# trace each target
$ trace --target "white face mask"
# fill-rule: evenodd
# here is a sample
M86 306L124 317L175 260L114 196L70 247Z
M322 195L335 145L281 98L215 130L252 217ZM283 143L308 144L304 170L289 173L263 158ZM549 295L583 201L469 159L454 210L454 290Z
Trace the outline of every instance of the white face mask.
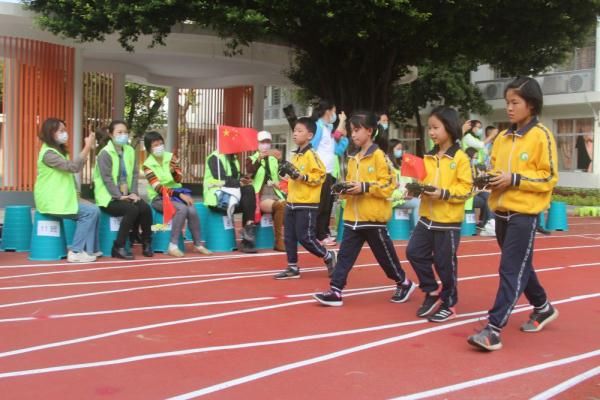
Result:
M165 146L164 145L160 145L153 148L152 149L152 154L155 156L160 157L164 154L165 148Z
M260 152L264 152L272 148L270 143L260 143L259 142L258 149Z
M67 143L69 136L67 132L65 131L63 131L58 133L56 140L59 144L63 144Z

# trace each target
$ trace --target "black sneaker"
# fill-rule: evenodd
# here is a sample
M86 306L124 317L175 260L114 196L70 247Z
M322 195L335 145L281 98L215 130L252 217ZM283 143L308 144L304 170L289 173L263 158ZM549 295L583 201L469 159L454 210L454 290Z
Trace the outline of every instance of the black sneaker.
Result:
M476 334L469 337L468 339L468 343L475 347L489 351L500 350L502 347L502 345L499 333L493 330L490 326L486 326L485 328Z
M438 308L434 314L428 317L429 322L443 322L456 317L456 313L454 312L453 308L446 306L443 302Z
M295 279L300 278L300 273L298 268L294 268L288 267L287 269L279 273L274 276L274 279L278 280L291 279Z
M550 303L549 308L547 312L541 312L534 310L530 315L528 321L521 326L521 331L526 332L537 332L543 329L545 325L553 321L557 318L559 314L558 310L554 308Z
M425 317L431 313L434 309L439 299L439 295L433 295L427 294L424 301L420 307L417 311L416 315L419 317Z
M323 305L330 306L343 306L342 294L333 290L329 290L329 291L321 293L315 294L314 293L313 298Z
M327 267L328 275L330 278L332 275L337 262L337 252L333 250L329 250L328 253L330 255L329 259L330 260L325 262Z
M394 294L391 298L390 301L394 303L401 303L406 302L417 287L415 283L409 280L408 284L404 285L397 285L396 290Z

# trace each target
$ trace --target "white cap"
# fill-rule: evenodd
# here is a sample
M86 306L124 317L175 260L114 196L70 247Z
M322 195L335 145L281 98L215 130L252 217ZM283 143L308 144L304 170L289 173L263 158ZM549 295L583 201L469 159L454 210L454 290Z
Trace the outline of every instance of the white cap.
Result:
M259 142L265 140L272 140L272 136L270 132L266 131L260 131L259 133L258 131L257 139Z

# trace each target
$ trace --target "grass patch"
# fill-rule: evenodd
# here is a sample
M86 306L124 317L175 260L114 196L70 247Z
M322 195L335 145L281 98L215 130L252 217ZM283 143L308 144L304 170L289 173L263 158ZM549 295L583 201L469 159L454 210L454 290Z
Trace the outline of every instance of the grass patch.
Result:
M556 187L553 193L552 200L565 202L570 205L577 206L600 206L600 189L589 189L565 187Z

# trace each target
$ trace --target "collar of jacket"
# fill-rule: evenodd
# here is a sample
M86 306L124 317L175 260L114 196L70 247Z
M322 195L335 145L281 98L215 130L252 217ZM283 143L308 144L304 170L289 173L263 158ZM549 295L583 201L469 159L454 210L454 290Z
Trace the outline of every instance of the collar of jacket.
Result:
M443 156L453 159L456 153L460 148L460 145L456 141L444 154ZM428 153L425 155L433 157L436 156L439 150L439 146L435 145L432 150Z
M377 144L373 143L372 143L365 153L363 158L366 157L371 156L379 147ZM360 153L361 149L359 149L350 155L352 156L350 157L355 157Z
M521 137L523 136L535 126L539 123L537 116L531 120L531 121L521 128L517 130L516 125L517 124L513 124L504 134L504 136L510 135L510 134Z
M295 150L292 152L299 154L304 154L309 150L313 147L312 146L309 141L308 146L306 146L302 149L299 147Z

